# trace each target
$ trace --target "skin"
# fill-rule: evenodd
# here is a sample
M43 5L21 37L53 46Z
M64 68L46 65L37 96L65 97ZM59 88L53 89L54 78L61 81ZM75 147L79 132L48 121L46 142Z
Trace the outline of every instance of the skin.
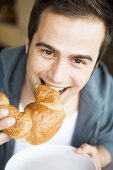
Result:
M67 113L67 116L69 116L73 113L79 109L79 97L80 91L85 85L89 79L94 69L98 56L101 44L104 38L105 32L105 28L103 22L96 18L95 17L91 18L84 18L66 17L62 15L55 14L49 11L44 11L41 17L40 24L37 31L34 35L29 47L29 40L26 41L26 53L28 53L28 59L26 69L26 76L24 84L22 89L20 101L24 108L28 103L35 101L33 94L36 88L36 86L42 83L42 81L50 86L50 87L55 88L58 90L66 88L66 89L61 95L61 100ZM110 154L105 148L101 147L96 147L86 144L82 144L78 149L78 153L87 153L93 158L97 165L99 169L107 165L111 160ZM3 130L7 124L7 122L6 118L1 117L0 126ZM9 139L2 136L0 138L1 144ZM6 124L2 124L5 120ZM104 154L104 159L102 158Z

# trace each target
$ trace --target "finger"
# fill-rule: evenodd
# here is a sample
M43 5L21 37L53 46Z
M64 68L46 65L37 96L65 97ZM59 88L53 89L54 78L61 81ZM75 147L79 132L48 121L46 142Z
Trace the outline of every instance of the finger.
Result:
M0 145L2 145L4 143L8 142L10 139L10 137L2 132L0 132Z
M7 117L1 120L0 121L0 130L2 130L14 125L16 121L15 118L11 117Z
M97 153L97 148L88 144L82 144L77 150L77 152L81 153L90 154L96 155Z
M97 156L97 152L98 152L96 147L92 146L88 144L82 144L77 150L77 152L89 155L94 161L97 166L98 170L101 170L101 166Z
M7 109L0 109L0 119L6 116L8 116L9 112L9 110Z

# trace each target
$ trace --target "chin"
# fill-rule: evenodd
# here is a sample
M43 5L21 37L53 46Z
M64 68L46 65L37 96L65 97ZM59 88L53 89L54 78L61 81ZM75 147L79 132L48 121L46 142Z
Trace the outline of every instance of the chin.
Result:
M61 101L63 105L67 103L67 102L71 100L72 97L76 94L76 90L73 88L71 88L69 89L60 95L61 97Z

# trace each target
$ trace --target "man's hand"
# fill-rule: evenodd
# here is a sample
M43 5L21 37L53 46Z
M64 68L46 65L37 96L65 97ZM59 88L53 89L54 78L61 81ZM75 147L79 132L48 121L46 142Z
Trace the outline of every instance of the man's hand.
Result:
M82 153L87 154L90 156L91 156L91 157L95 162L98 168L98 170L102 170L100 169L108 165L111 161L111 157L109 152L103 147L99 146L100 147L95 147L88 144L82 144L77 150L78 153Z
M101 170L101 166L100 161L98 157L98 152L97 148L88 144L82 144L77 150L78 153L82 153L87 154L94 160L98 168L98 170Z
M7 109L0 109L0 145L7 142L8 140L9 142L10 137L9 139L8 135L4 134L2 131L2 130L14 125L16 121L15 120L13 117L5 117L8 116L9 112Z

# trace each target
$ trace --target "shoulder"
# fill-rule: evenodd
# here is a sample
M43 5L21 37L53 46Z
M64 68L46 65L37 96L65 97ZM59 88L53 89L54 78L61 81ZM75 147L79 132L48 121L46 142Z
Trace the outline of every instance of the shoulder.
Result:
M2 51L0 54L0 90L6 92L8 95L14 88L14 92L12 92L12 94L15 93L15 88L13 87L17 87L16 83L17 83L19 79L21 84L21 82L22 82L25 70L25 66L27 57L25 51L25 46L20 46L22 47L12 48L7 48L3 50Z
M84 90L90 97L96 101L97 101L98 98L98 105L99 103L102 104L103 102L110 101L112 97L113 99L113 79L109 72L108 71L108 70L105 64L103 63L101 63L95 70L92 75L85 88L84 89Z
M3 60L10 59L10 60L15 57L15 58L19 56L21 56L22 53L25 53L25 46L19 46L21 47L11 48L6 48L1 51L0 56L0 60Z
M94 73L91 78L91 81L95 82L96 85L94 86L98 87L99 91L104 94L107 89L112 88L113 88L113 78L109 72L105 64L103 63L102 63L96 68L98 69L95 69Z
M13 48L5 48L5 49L1 51L0 56L0 69L3 73L7 74L5 73L8 72L16 67L14 66L16 65L20 62L22 63L26 55L25 52L25 46L19 46L21 47Z

